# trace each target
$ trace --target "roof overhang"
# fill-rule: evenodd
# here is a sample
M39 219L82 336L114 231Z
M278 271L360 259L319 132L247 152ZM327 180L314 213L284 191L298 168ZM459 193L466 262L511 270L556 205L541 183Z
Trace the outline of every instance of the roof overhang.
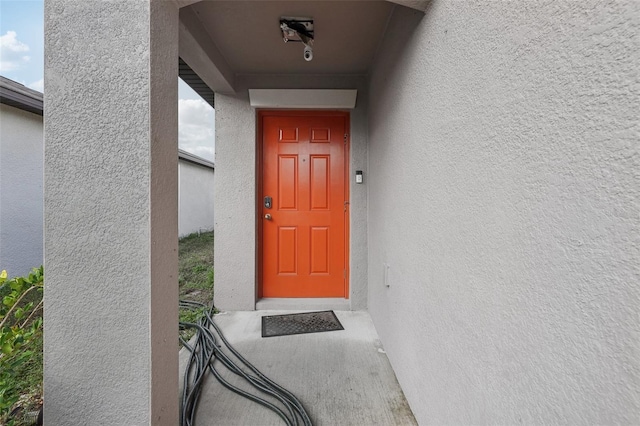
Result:
M185 0L172 0L180 9L180 22L179 33L180 57L212 92L223 94L234 94L236 89L236 80L245 75L309 76L309 88L315 87L313 76L367 75L386 30L387 23L395 7L408 7L423 13L430 1L408 0L374 1L370 0L350 1L305 0L293 1L280 0L252 1L209 0L205 1ZM284 42L279 24L283 16L310 17L316 23L312 62L303 60L303 43Z
M214 101L214 92L186 62L181 58L179 58L179 77L193 89L197 93L210 105L215 108Z
M215 169L215 164L212 162L203 158L190 153L179 148L178 153L179 159L195 164L206 167L211 169Z
M14 81L1 76L0 77L0 103L4 104L43 116L43 94Z

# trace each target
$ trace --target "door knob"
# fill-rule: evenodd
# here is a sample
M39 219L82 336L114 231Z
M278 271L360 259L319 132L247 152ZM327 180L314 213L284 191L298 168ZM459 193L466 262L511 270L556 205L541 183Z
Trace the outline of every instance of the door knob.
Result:
M271 214L265 214L264 218L267 220L271 220L272 218Z

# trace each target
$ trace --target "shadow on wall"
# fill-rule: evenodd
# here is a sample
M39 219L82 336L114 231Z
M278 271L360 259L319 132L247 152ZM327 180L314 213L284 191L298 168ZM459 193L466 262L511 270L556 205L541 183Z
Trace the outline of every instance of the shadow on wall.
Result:
M415 43L414 36L415 31L426 15L428 15L436 0L432 0L428 5L424 13L407 7L396 6L389 19L401 19L404 24L400 27L387 27L387 32L384 37L384 40L389 42L385 48L387 58L385 58L386 65L385 80L394 84L385 84L381 81L374 81L374 78L370 77L369 86L374 86L379 90L371 91L370 96L375 94L377 98L386 98L389 96L388 92L394 88L401 87L406 83L403 79L404 73L398 71L399 65L403 63L405 55L409 52L415 52L417 49L411 48L411 44ZM370 116L370 126L374 126L377 121L374 117ZM369 105L374 104L375 99L371 98ZM375 57L373 63L375 65L379 58ZM376 56L382 54L379 50ZM375 75L370 72L370 76Z

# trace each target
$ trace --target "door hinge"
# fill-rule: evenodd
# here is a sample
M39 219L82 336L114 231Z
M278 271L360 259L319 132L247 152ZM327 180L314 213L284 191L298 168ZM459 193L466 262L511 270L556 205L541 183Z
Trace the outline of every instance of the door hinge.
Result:
M344 136L344 144L346 144L348 139L348 134L345 133Z
M347 210L347 206L350 204L349 201L344 201L344 212L348 211Z

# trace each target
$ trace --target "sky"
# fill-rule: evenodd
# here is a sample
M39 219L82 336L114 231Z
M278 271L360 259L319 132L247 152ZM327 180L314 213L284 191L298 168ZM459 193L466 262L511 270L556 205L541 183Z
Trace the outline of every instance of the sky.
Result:
M44 6L42 0L0 0L0 75L13 80L38 91L43 91L44 61ZM214 162L215 140L215 110L179 78L179 99L178 107L179 123L179 148Z

